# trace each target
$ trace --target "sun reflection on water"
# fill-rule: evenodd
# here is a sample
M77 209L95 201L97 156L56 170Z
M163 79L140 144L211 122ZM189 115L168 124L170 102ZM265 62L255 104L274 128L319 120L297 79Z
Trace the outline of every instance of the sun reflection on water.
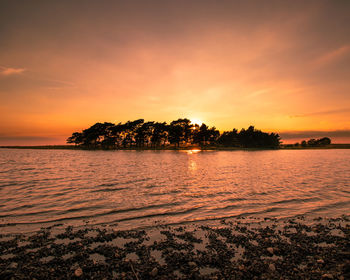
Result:
M188 167L189 170L192 171L192 172L197 170L197 164L194 160L190 160Z
M201 152L201 150L199 149L190 149L192 150L187 150L187 154L193 154Z

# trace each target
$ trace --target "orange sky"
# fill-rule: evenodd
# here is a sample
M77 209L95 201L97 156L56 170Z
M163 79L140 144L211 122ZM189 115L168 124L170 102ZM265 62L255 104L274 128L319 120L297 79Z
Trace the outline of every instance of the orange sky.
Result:
M139 118L157 121L169 121L182 117L199 119L211 126L215 125L221 131L253 125L262 130L279 132L287 138L320 137L329 135L340 142L350 142L350 29L349 21L350 1L161 1L10 1L0 1L0 145L23 144L64 144L64 140L74 131L79 131L99 121L122 122Z

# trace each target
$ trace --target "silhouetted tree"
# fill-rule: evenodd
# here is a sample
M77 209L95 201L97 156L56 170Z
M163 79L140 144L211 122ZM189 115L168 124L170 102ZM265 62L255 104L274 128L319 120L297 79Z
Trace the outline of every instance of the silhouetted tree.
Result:
M83 133L79 132L73 132L72 136L67 139L67 143L72 144L74 143L76 145L81 145L83 142Z
M194 126L193 137L193 143L201 145L205 145L206 140L209 140L208 126L207 125L203 123L200 127L197 125Z
M192 135L192 131L191 130L192 126L190 120L185 118L186 119L179 119L171 122L169 126L168 127L168 139L171 144L175 144L176 147L176 144L179 148L181 142L183 142L188 143Z
M330 145L331 143L331 139L327 137L323 137L323 138L317 140L318 144L323 146L326 145Z
M239 132L238 137L240 144L242 147L251 148L258 148L262 147L271 148L279 147L280 143L280 137L278 134L272 133L269 134L255 129L254 126L250 126L247 130L243 129Z
M180 145L180 141L182 140L183 136L183 127L180 125L175 124L172 122L168 127L168 139L171 144L175 144L174 145L179 147Z
M330 145L331 143L331 139L327 137L322 137L324 138L316 139L312 138L307 141L304 140L302 141L302 145L303 147L308 146L312 147L315 146L323 146Z
M104 133L104 127L102 123L97 123L87 129L83 130L83 145L88 148L92 148L94 149L98 147L103 139L101 139Z
M166 122L160 123L156 122L153 126L154 126L153 132L151 138L151 142L153 147L159 146L162 145L164 146L167 139L168 134Z
M120 123L118 123L118 124L112 127L111 128L111 138L113 138L114 143L114 147L120 147L122 144L123 139L124 125Z
M146 122L136 128L136 137L135 135L136 141L136 145L139 147L144 147L146 143L147 147L148 145L151 141L152 133L153 135L154 126L154 122Z
M122 140L123 147L132 147L132 145L136 142L135 137L136 139L136 130L144 123L144 119L140 119L133 121L129 121L123 125L123 142Z
M152 121L146 122L142 119L115 124L109 122L97 123L86 129L81 132L75 132L67 139L67 143L71 143L77 145L90 149L94 149L98 148L105 149L115 149L121 146L125 148L134 146L141 147L155 147L169 143L172 145L179 147L181 143L188 144L199 144L200 146L211 145L216 145L232 147L278 147L280 144L280 138L278 134L272 133L269 134L256 129L251 125L247 130L243 129L238 133L236 129L228 132L227 131L222 134L214 127L209 128L204 122L201 126L195 124L191 124L190 120L185 118L172 121L168 126L166 122L161 123ZM330 139L326 137L317 140L313 139L308 141L308 145L326 145L330 143Z
M220 136L220 132L214 127L212 127L208 130L207 135L207 137L205 141L208 141L210 145L214 145Z

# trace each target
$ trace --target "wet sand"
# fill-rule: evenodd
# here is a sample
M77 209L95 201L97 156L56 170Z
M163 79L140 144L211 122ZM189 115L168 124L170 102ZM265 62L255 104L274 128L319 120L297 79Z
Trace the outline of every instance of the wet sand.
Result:
M344 216L332 219L320 218L307 220L303 217L285 220L241 218L177 226L156 226L145 229L122 231L118 230L118 226L82 227L65 227L59 224L34 233L20 234L0 234L0 279L208 279L350 279L350 216Z

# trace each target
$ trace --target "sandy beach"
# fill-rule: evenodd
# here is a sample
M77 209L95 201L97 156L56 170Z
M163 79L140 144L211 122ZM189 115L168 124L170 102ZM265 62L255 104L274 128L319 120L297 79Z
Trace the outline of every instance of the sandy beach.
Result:
M302 217L281 220L269 219L239 218L194 224L167 226L159 226L127 231L118 230L118 226L86 226L74 228L58 225L35 232L23 234L12 234L0 235L0 279L7 279L350 279L350 220L348 215L337 218L322 218L306 219Z

